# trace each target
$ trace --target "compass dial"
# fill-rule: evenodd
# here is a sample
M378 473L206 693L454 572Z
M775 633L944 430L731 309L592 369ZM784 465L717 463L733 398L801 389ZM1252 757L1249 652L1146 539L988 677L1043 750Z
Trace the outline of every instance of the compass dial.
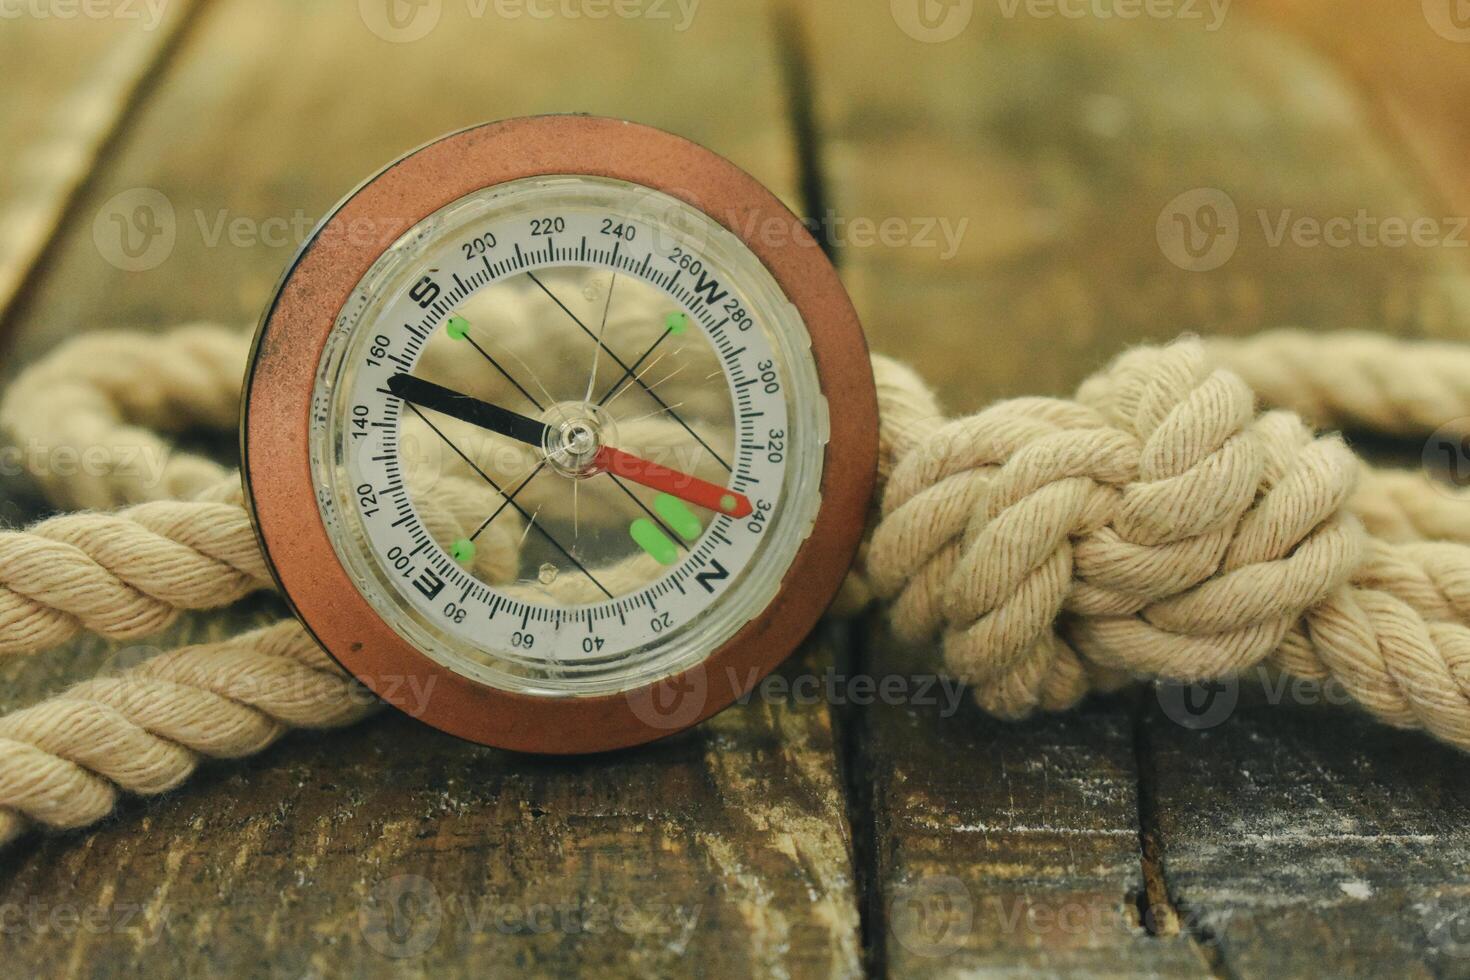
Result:
M315 232L287 272L259 330L247 380L242 442L248 496L270 567L295 610L323 647L377 694L439 728L493 745L550 752L590 751L646 742L699 721L740 697L795 648L836 592L857 547L868 511L877 453L876 397L861 328L832 267L800 222L759 184L719 156L675 136L618 120L560 115L503 121L449 135L395 162L344 200Z
M323 512L338 554L371 602L404 636L457 672L497 686L533 693L610 693L674 673L729 636L767 603L815 517L828 419L803 324L762 266L726 229L671 197L607 178L528 178L468 196L419 223L373 266L340 317L318 381L313 447Z

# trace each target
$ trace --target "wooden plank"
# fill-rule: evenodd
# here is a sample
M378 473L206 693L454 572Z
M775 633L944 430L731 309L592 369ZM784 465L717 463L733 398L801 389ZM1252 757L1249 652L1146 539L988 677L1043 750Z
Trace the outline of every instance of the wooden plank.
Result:
M1129 343L1172 338L1183 331L1244 333L1285 323L1321 329L1367 328L1452 337L1467 314L1461 257L1454 247L1387 246L1352 237L1346 247L1296 243L1299 219L1319 224L1364 212L1371 219L1443 219L1439 204L1422 200L1400 157L1379 142L1342 78L1299 45L1232 15L1213 33L1204 22L1080 19L1003 14L1000 4L976 4L968 25L940 44L908 37L882 4L858 10L806 4L814 57L823 161L832 205L843 220L865 222L863 237L846 228L845 275L876 349L905 355L936 383L951 410L973 410L1002 395L1064 393ZM1209 273L1182 269L1159 244L1159 218L1195 217L1201 189L1223 191L1239 215L1237 242L1227 262ZM899 222L887 245L871 229L892 218Z
M1464 809L1461 789L1470 759L1419 734L1391 731L1342 706L1340 692L1268 679L1243 686L1241 707L1200 732L1182 729L1155 702L1144 737L1145 779L1155 786L1154 813L1171 900L1236 974L1466 975L1470 947L1466 903L1470 841L1454 815ZM1464 188L1465 107L1453 94L1463 88L1467 67L1464 42L1442 34L1452 4L1388 3L1344 19L1335 6L1310 0L1250 0L1236 9L1301 39L1342 74L1333 81L1352 113L1364 156L1385 152L1367 133L1372 126L1398 161L1390 180L1371 173L1355 178L1364 195L1413 194L1409 216L1426 215L1448 230L1459 225L1470 204ZM1390 326L1396 332L1465 338L1463 323L1443 320L1444 309L1431 305ZM1464 263L1466 246L1446 243L1433 258ZM1447 267L1445 281L1463 289L1464 274ZM1365 302L1390 302L1380 289L1366 291Z
M1188 732L1155 705L1146 730L1146 764L1157 790L1157 822L1172 899L1194 929L1216 946L1234 975L1463 976L1470 972L1470 835L1460 818L1467 805L1470 759L1421 735L1389 730L1331 701L1333 692L1307 686L1278 704L1264 692L1245 690L1239 707L1226 718L1209 717L1207 728Z
M1363 212L1375 220L1443 217L1397 146L1382 141L1350 85L1306 49L1247 18L1231 15L1213 32L1203 23L1032 15L1028 5L975 4L928 8L958 17L948 29L903 21L905 5L799 6L810 45L826 198L849 225L841 249L846 277L876 348L915 363L953 411L975 409L1003 395L1065 393L1125 346L1186 331L1241 333L1286 323L1324 329L1364 327L1421 335L1458 336L1467 298L1464 262L1452 246L1387 245L1356 233L1342 248L1310 240L1310 224ZM1248 819L1222 820L1253 807L1274 752L1292 754L1299 727L1289 716L1261 718L1254 767L1230 779L1234 745L1215 752L1207 769L1179 779L1198 749L1181 730L1151 729L1142 767L1135 762L1134 727L1122 705L1105 701L1086 712L1020 726L940 724L872 708L853 723L871 738L871 860L877 909L902 898L912 882L956 868L971 904L1039 895L1044 906L1120 907L1126 889L1158 907L1152 931L1171 933L1176 868L1192 873L1181 892L1183 938L1140 941L1122 929L1094 929L1080 954L1053 934L1042 938L978 926L949 955L925 960L876 917L868 925L888 968L908 975L1022 967L1087 973L1158 972L1305 972L1307 950L1320 949L1346 895L1336 881L1299 875L1279 889L1264 866L1240 867L1243 850L1224 847ZM1272 798L1282 825L1319 827L1360 751L1388 735L1368 725L1339 747L1340 771L1300 769L1298 793ZM1200 206L1226 199L1237 214L1213 269L1201 271L1168 232L1176 214L1192 221L1203 245ZM1354 945L1385 950L1420 933L1422 916L1387 892L1353 922ZM1382 814L1398 800L1425 814L1444 801L1437 780L1403 779L1386 788L1363 779L1358 804ZM1222 945L1211 932L1216 909L1255 908L1256 931ZM1246 891L1254 881L1299 928L1268 930L1265 903L1227 902L1227 885ZM1368 882L1391 874L1402 853L1369 846L1350 853ZM1464 862L1461 840L1440 822L1425 840ZM1425 875L1426 901L1448 902L1460 879ZM897 219L891 240L857 240L852 223L860 218L872 228ZM1219 803L1208 813L1193 811L1195 789L1212 778ZM1049 855L1077 839L1075 865ZM947 221L959 241L921 234ZM881 645L868 654L877 670L891 653ZM1030 786L1018 759L1040 770ZM1042 777L1061 772L1061 791ZM1087 772L1100 782L1078 789Z
M7 858L0 903L23 911L5 944L12 969L30 976L166 968L170 975L372 976L597 975L850 975L857 970L858 941L839 786L833 778L831 733L824 712L788 699L728 711L697 731L629 754L551 761L466 745L393 713L346 732L291 739L247 764L213 766L182 791L159 800L132 804L99 832L50 840L32 854ZM789 672L816 670L831 652L815 645ZM28 924L33 904L43 928L57 909L60 925L43 931ZM74 914L90 915L99 928L66 925Z
M148 112L118 145L117 156L79 206L77 227L58 244L56 257L17 329L9 353L23 363L79 324L107 323L156 330L189 318L253 324L289 258L319 217L357 183L406 151L445 133L498 117L573 110L634 118L712 145L791 201L795 169L766 21L756 0L737 4L700 6L684 31L676 4L646 5L666 16L655 18L532 17L526 4L433 3L415 8L442 14L425 37L394 43L374 34L358 10L378 10L372 3L294 5L281 23L238 3L215 4L201 17L202 38L169 71L164 108ZM550 71L572 58L576 72ZM214 288L179 288L182 284L214 283ZM501 7L522 14L501 18Z
M870 928L876 961L889 976L977 974L1071 976L1117 975L1198 976L1208 972L1204 952L1187 936L1150 936L1140 846L1138 783L1130 706L1113 698L1067 714L1008 724L988 716L948 681L936 681L933 654L883 638L868 647L866 659L872 676L914 696L878 699L849 722L859 727L865 773L870 773L871 843ZM933 683L932 695L923 694L923 682Z
M1470 216L1470 114L1462 95L1470 81L1470 27L1455 0L1390 0L1354 10L1352 18L1340 16L1340 6L1327 0L1246 0L1235 5L1241 15L1262 19L1303 40L1354 81L1369 107L1395 131L1408 151L1417 159L1434 190L1448 205L1447 215Z
M5 99L0 104L0 320L55 232L64 213L137 94L183 28L194 8L193 0L173 0L160 4L31 5L7 15L5 31L0 31L0 64L8 65Z
M861 952L847 826L827 706L785 696L733 709L702 728L650 749L582 760L547 761L477 748L393 717L329 736L293 738L246 766L220 766L164 800L131 804L101 832L57 838L5 857L0 902L102 910L105 929L61 934L26 927L6 937L7 956L26 972L332 975L668 974L852 975ZM254 317L295 245L297 214L307 224L358 180L400 152L436 135L486 118L574 108L637 118L706 141L789 197L795 171L770 35L759 3L702 6L686 31L670 20L504 17L471 17L478 5L442 4L442 20L422 39L397 43L374 34L358 16L359 5L225 0L212 5L90 188L19 315L7 366L30 359L72 331L110 322L151 330L197 316L240 322ZM159 192L173 210L174 243L155 266L133 268L93 240L93 219L138 188ZM54 687L68 662L82 675L105 653L83 646L9 667L17 704ZM441 899L437 933L418 951L426 927L423 881ZM144 932L109 919L141 906ZM814 645L797 670L813 670L829 653ZM205 617L191 628L223 631L223 621ZM254 237L285 223L283 241Z

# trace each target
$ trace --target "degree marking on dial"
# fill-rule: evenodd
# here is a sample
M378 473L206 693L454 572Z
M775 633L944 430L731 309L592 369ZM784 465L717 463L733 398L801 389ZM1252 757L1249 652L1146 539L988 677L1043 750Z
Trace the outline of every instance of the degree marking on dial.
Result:
M702 530L706 540L702 548L696 540L686 545L678 529L672 526L668 516L654 512L656 498L654 494L634 493L631 483L625 487L616 475L609 473L609 479L614 480L621 493L627 495L636 502L654 531L664 536L667 542L675 546L677 553L695 549L699 560L679 565L646 586L623 602L611 598L608 605L592 604L571 612L569 621L587 622L591 631L596 635L601 630L592 623L612 619L614 623L625 620L625 613L634 614L626 617L626 625L637 626L639 610L659 608L654 600L655 596L662 600L683 594L694 595L701 590L686 591L687 580L691 579L695 570L707 566L713 555L725 556L725 549L710 542L714 539L729 543L733 537L738 546L746 537L743 532L744 523L732 520L720 507L728 505L733 492L742 490L753 482L743 470L754 465L755 444L759 441L758 430L747 420L756 416L744 414L748 411L767 405L759 387L752 387L759 378L750 377L750 367L742 365L737 359L745 352L743 347L736 351L734 345L740 341L733 333L722 335L714 329L716 319L722 328L730 323L730 317L720 318L722 311L702 306L704 290L691 291L694 283L691 279L691 288L679 290L683 299L693 303L690 311L677 318L671 317L669 310L680 305L680 298L653 314L657 319L648 326L663 327L649 346L659 344L633 368L633 374L643 373L643 379L647 384L634 384L628 380L626 363L620 368L625 374L608 392L609 397L615 396L625 387L658 388L662 383L658 375L643 369L656 366L655 359L662 355L679 354L674 348L682 345L665 343L669 333L680 333L679 326L687 332L690 318L696 320L702 334L706 334L719 368L709 374L711 380L722 375L729 378L735 410L737 440L735 454L729 461L736 462L741 472L732 471L720 493L711 500L715 505L709 525ZM549 243L543 248L528 247L524 241L516 245L517 256L497 263L493 257L478 256L465 266L472 271L461 273L466 281L476 289L491 284L501 277L527 271L526 265L539 266L546 258L557 259L564 254L569 261L580 252L585 256L590 251L601 261L613 264L616 272L626 268L629 272L652 284L682 284L682 274L675 269L651 267L652 253L648 253L642 258L623 256L617 247L611 250L591 249L587 239L591 237L574 235L569 246L562 248ZM495 346L496 332L494 318L473 325L454 309L455 304L462 301L462 297L448 294L445 301L435 305L434 316L426 318L423 326L431 331L456 316L465 321L464 333L478 345ZM608 350L611 359L621 360L616 349L617 339L604 336L599 332L592 342L602 341L591 359L595 365L603 349ZM436 558L435 565L451 571L454 577L454 587L460 587L473 573L463 571L445 560L451 554L445 554L443 558ZM661 392L663 398L651 398L656 404L671 409L674 414L683 410L678 398ZM534 622L543 622L551 616L561 617L565 614L560 608L544 613L537 607L531 611L530 619ZM526 481L520 475L513 480L504 482L504 496L514 496ZM391 398L379 417L400 415L403 403ZM567 306L548 290L544 281L533 283L540 291L549 295L565 313L569 313ZM494 587L479 586L486 604L500 600ZM408 529L413 538L404 544L406 549L425 537L419 524ZM408 342L400 352L411 357L426 344ZM503 609L520 614L526 610L526 605L505 599L508 604ZM586 323L577 322L579 314L570 317L585 333L593 322L590 316L582 316ZM690 432L690 436L702 444L702 450L707 451L713 446L713 437L707 445L698 433ZM527 533L531 526L538 526L538 534L548 530L539 526L539 507L538 512L526 526ZM547 404L538 391L535 398L527 398L526 407L539 402L543 405ZM559 648L551 653L553 660L560 661L560 654L569 652ZM467 339L454 336L454 330L460 326L456 322L445 339ZM412 371L412 363L404 365L395 358L394 363L406 371ZM488 364L493 360L485 355L489 352L483 349L477 351ZM494 510L497 514L508 507L503 501ZM523 365L516 370L517 376L524 377L521 371L530 369ZM545 274L538 267L536 276L526 276L534 280ZM504 361L508 356L497 350L494 355ZM377 472L381 473L394 463L390 460ZM690 418L689 422L696 422L703 429L702 419ZM435 433L444 441L447 430ZM515 405L516 396L512 396L506 404ZM387 517L393 517L392 501ZM502 480L501 475L495 472L494 480ZM524 503L525 510L533 509L532 505ZM758 350L765 350L760 345L752 344ZM623 519L631 520L636 512ZM784 412L778 410L777 415L784 417ZM458 455L462 456L457 447L453 447ZM747 434L742 430L756 430ZM729 465L722 458L721 465ZM531 385L531 379L526 379L527 385ZM661 264L666 257L660 255ZM704 516L697 515L696 522ZM429 547L436 547L431 540ZM592 381L595 387L595 371ZM687 428L680 419L681 427Z

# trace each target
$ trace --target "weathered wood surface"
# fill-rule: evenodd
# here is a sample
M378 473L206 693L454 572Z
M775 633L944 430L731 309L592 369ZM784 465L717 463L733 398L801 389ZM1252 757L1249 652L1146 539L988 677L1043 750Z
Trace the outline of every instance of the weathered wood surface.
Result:
M877 630L823 633L763 696L661 746L599 758L550 762L477 748L387 715L342 733L292 738L249 764L213 766L169 798L128 804L99 831L23 845L0 858L0 947L15 974L596 975L1290 975L1317 972L1470 975L1470 846L1460 825L1467 761L1414 735L1388 732L1331 706L1267 704L1248 688L1238 709L1204 731L1181 728L1150 692L1099 700L1074 713L1012 725L993 721L936 681L934 651L902 648ZM155 41L156 71L113 92L114 121L74 130L79 153L99 156L74 204L71 177L48 185L44 257L0 265L30 276L14 301L0 289L4 377L75 330L114 325L153 330L188 318L251 322L301 235L345 189L401 151L451 129L496 116L575 109L634 117L704 141L825 222L876 348L914 360L957 411L1014 393L1063 393L1125 344L1190 330L1243 332L1287 322L1463 337L1467 259L1452 247L1317 246L1270 238L1280 218L1453 216L1455 180L1431 176L1464 140L1462 100L1417 98L1463 69L1463 44L1413 57L1424 18L1408 0L1372 14L1383 29L1352 38L1353 17L1316 0L1244 2L1213 31L1205 23L1036 16L981 2L951 39L927 42L900 4L787 3L773 33L764 3L706 0L685 26L674 3L666 19L468 16L481 6L447 3L423 38L407 40L354 1L211 0L170 46ZM0 666L0 710L147 652L83 641L58 654ZM1160 215L1196 216L1202 189L1225 195L1239 216L1229 261L1203 273L1158 231ZM35 111L5 104L0 126L1 178L48 140ZM156 644L217 636L283 615L268 598L226 615L191 618ZM895 677L902 697L794 697L790 681ZM74 65L27 82L40 100L98 83ZM54 63L4 23L0 64ZM40 506L24 485L3 483L0 520L18 522ZM123 229L142 204L164 221L134 227L126 249L94 228ZM1413 118L1401 129L1380 125L1389 94ZM125 43L92 26L93 60ZM0 192L0 222L32 194Z
M1010 975L1117 975L1198 976L1206 969L1206 956L1187 935L1153 936L1144 922L1151 889L1140 850L1139 781L1131 708L1123 699L1105 699L1070 714L1011 725L986 716L967 698L940 686L933 698L895 704L879 700L845 719L862 751L864 784L859 793L872 820L856 828L862 848L870 849L868 902L875 960L892 976L941 975L968 970ZM897 644L878 630L863 655L875 676L934 677L933 655Z
M1145 776L1154 793L1152 808L1172 903L1191 932L1236 976L1464 976L1470 973L1470 833L1463 818L1470 801L1470 758L1416 735L1384 729L1341 708L1341 692L1309 686L1268 687L1243 691L1238 709L1218 725L1188 732L1154 704L1141 734Z
M4 100L0 100L0 227L0 312L4 311L51 239L65 211L112 136L116 134L159 63L186 24L194 8L193 0L171 0L165 3L80 7L34 5L40 16L27 16L25 7L10 8L0 38L0 65L7 66Z
M1191 331L1240 333L1285 324L1464 338L1470 292L1463 246L1401 247L1357 232L1343 248L1310 239L1310 224L1364 212L1376 220L1429 218L1448 236L1460 225L1396 130L1381 125L1377 91L1250 13L1229 10L1216 31L1197 21L1074 19L979 3L965 26L899 23L888 6L801 5L811 45L824 198L849 224L838 254L875 346L916 362L953 410L974 409L1002 395L1066 392L1125 345ZM982 971L1259 975L1467 973L1467 850L1454 783L1466 761L1421 737L1385 732L1363 719L1289 703L1226 720L1206 733L1181 728L1148 693L1136 707L1106 699L1077 714L1010 727L964 716L941 723L920 712L875 707L851 720L865 749L873 815L858 851L872 853L868 900L879 960L894 974ZM1335 36L1364 59L1389 32L1402 70L1424 22L1417 9L1367 14L1394 31L1374 32L1342 5L1259 3ZM943 891L945 874L959 878L972 917L938 960L915 950L892 911L918 888ZM1160 216L1227 200L1237 213L1217 269L1188 270L1191 257L1157 232ZM1463 139L1463 84L1426 109ZM898 223L891 244L850 234L855 221ZM1419 73L1422 89L1462 77L1464 48L1456 67ZM1048 928L1000 915L1010 901L1035 907ZM918 240L927 226L962 228L955 244ZM886 663L892 644L877 642L865 654L870 665ZM1273 239L1283 217L1307 231ZM1137 911L1120 900L1125 891L1144 894ZM1430 57L1453 61L1431 36Z
M1237 0L1236 9L1282 28L1331 61L1356 82L1365 106L1401 144L1404 163L1418 162L1427 181L1442 195L1450 215L1470 215L1470 113L1463 94L1470 83L1470 14L1454 0L1390 0L1354 8L1351 17L1338 16L1344 8L1331 0Z
M512 973L848 975L859 971L860 937L845 809L826 705L762 700L651 750L561 763L485 750L391 717L331 735L293 738L245 766L216 767L167 800L131 804L97 834L59 837L4 857L0 906L64 911L56 928L22 925L0 936L9 970L32 975L508 975ZM386 161L437 134L492 117L574 109L637 117L718 147L789 198L796 176L774 44L759 4L712 4L686 31L667 19L498 18L469 19L466 5L442 4L443 20L419 41L386 41L366 27L356 2L222 0L207 7L93 177L47 262L12 315L7 372L76 330L116 324L151 330L192 318L252 321L301 236L342 193ZM109 661L100 644L82 644L7 669L7 700L22 704ZM93 216L161 201L159 226L173 231L155 255L136 227L131 251L93 237ZM238 628L238 619L211 616L174 633L213 636ZM97 909L103 929L79 929L64 917ZM560 59L575 51L575 72ZM257 617L282 615L270 604Z

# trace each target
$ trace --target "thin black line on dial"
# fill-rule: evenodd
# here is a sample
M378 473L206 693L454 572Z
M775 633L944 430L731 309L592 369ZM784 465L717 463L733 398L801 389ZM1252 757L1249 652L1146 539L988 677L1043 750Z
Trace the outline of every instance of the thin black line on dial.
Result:
M511 501L510 505L534 528L581 572L610 600L615 598L590 571L553 536L541 526L537 520L518 504ZM413 412L430 427L432 431L477 473L482 479L503 496L506 496L505 490L492 478L485 473L431 422L412 402L403 401Z
M655 401L727 471L733 473L733 467L678 415L671 408L649 385L635 375L633 380ZM628 365L609 347L605 344L558 298L531 271L526 272L529 277L562 310L627 373L629 369Z

